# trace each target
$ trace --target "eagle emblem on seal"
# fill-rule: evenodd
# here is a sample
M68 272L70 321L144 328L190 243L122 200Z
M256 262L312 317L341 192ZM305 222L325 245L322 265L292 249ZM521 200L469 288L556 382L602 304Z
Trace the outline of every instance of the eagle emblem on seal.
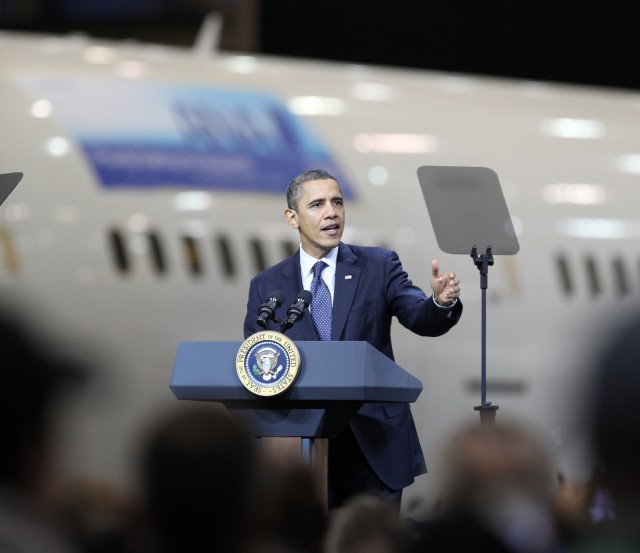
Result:
M256 376L261 378L266 381L276 378L278 374L282 369L284 365L278 365L278 359L281 353L274 348L267 346L257 350L254 355L256 362L253 366L253 371Z

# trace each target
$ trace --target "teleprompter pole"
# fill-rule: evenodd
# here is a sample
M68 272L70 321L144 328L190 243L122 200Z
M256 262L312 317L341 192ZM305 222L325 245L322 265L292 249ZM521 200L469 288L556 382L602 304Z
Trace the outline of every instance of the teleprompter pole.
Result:
M470 254L474 262L480 273L481 301L481 307L482 311L481 316L481 404L473 408L480 412L480 424L494 424L496 413L498 406L486 401L486 292L488 285L488 267L493 265L494 261L492 251L492 247L488 246L484 254L478 255L477 246L474 245Z

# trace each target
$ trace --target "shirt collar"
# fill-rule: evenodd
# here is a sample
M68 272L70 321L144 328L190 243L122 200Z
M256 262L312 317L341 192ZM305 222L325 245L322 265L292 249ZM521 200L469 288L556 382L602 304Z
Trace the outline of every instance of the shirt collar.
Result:
M313 265L319 260L306 253L300 244L300 261L302 273L304 276L311 272ZM330 267L333 272L335 272L337 263L338 246L337 246L331 250L328 255L321 259Z

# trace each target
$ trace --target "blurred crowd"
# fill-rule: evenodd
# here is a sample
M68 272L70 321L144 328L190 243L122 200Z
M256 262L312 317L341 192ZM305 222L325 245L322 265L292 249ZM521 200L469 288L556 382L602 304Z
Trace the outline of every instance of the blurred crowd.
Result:
M129 490L97 478L60 476L54 468L56 405L65 394L81 394L87 370L48 351L18 318L4 314L0 319L0 341L5 355L0 390L0 410L3 441L0 456L0 553L203 553L429 553L466 551L472 548L503 553L583 553L640 551L640 526L635 523L640 501L640 446L635 434L640 428L640 317L627 320L601 344L593 365L585 413L595 466L589 482L566 482L557 473L544 447L524 422L501 418L489 424L474 424L461 428L446 449L437 508L419 520L404 518L397 508L378 496L361 495L328 512L310 466L301 459L266 455L256 439L220 405L201 402L181 402L150 422L134 461L138 483Z

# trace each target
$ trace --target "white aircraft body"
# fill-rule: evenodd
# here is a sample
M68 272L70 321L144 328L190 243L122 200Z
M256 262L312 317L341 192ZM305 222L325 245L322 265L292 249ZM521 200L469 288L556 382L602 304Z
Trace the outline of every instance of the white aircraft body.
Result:
M460 425L479 421L482 344L482 296L479 271L471 257L440 251L416 174L420 166L489 167L498 175L521 250L515 255L496 255L488 274L486 294L486 399L499 407L495 416L524 419L538 431L566 479L587 478L591 469L578 419L580 403L575 393L587 378L591 347L625 312L636 309L640 290L637 193L640 168L640 93L403 69L171 48L158 45L3 32L0 36L0 103L2 111L0 173L24 172L23 179L0 208L0 289L2 296L38 324L58 344L89 358L96 371L84 393L65 409L62 462L71 473L93 474L127 484L134 477L132 462L142 429L154 415L178 401L168 388L177 346L182 340L241 341L249 278L298 248L298 236L283 220L285 184L300 171L318 166L335 172L344 185L347 212L344 242L387 246L397 251L412 280L427 291L432 258L461 277L464 314L459 324L442 338L419 338L396 323L392 331L397 363L422 381L424 389L412 408L430 470L405 491L403 508L409 513L436 500L441 449Z

